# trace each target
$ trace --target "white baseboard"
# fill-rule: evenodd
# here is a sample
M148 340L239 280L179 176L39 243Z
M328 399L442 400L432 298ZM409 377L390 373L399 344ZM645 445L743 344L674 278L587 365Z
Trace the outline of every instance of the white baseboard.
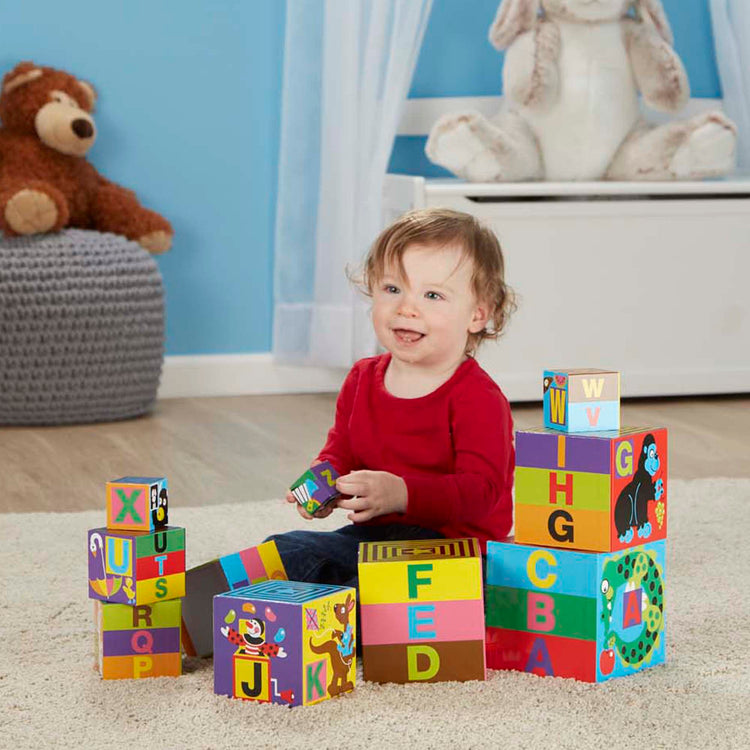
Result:
M329 392L338 392L347 372L345 368L334 368L282 365L275 362L273 356L269 353L177 356L166 356L157 398L197 397Z

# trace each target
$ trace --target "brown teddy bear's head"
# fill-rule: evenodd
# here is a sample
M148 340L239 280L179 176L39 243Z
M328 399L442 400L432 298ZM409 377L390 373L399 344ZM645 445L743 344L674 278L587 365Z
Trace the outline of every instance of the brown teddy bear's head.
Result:
M44 144L62 153L80 157L85 155L93 144L96 136L96 128L92 117L96 96L94 88L86 82L77 79L70 74L47 67L38 66L31 62L22 62L4 76L0 96L0 118L7 130L37 135Z

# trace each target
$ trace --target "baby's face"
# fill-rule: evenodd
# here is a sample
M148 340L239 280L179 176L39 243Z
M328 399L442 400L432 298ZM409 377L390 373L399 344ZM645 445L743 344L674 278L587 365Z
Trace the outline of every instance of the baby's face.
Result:
M373 322L378 341L398 361L422 367L434 372L440 372L460 362L464 354L469 334L482 330L487 322L486 308L475 299L471 283L473 263L464 257L461 248L453 246L439 247L414 244L408 247L403 256L404 276L397 267L386 266L383 276L373 288Z

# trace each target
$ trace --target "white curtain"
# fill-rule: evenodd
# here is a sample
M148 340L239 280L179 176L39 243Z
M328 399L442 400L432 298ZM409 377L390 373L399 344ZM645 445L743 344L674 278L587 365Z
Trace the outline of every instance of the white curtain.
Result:
M724 100L724 111L734 120L738 127L738 166L745 171L750 170L750 0L710 0L710 6L717 62L722 85Z
M403 103L406 98L433 0L287 0L279 174L275 243L273 354L279 361L347 367L360 357L375 354L376 343L369 318L369 304L354 291L346 276L346 268L356 268L382 226L382 189Z

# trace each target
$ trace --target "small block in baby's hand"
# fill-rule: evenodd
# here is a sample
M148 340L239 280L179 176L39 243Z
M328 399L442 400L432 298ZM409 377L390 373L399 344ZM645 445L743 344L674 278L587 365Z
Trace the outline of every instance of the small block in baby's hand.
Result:
M310 468L290 486L290 490L299 504L311 515L322 509L341 496L335 485L338 474L330 462L325 461Z

